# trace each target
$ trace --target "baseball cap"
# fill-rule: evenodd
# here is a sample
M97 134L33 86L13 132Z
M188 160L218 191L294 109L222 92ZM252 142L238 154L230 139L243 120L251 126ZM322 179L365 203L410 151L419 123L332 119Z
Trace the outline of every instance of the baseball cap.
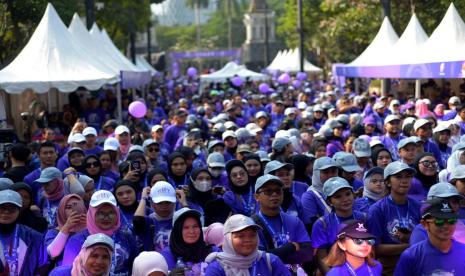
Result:
M363 124L366 125L376 125L376 120L371 116L367 116L369 117L365 117L363 120Z
M428 124L432 124L429 120L425 119L419 119L415 121L414 126L414 131L416 131L420 128Z
M258 126L258 125L254 123L251 123L247 124L245 128L251 133L254 135L255 135L259 132L263 131L263 129Z
M254 137L255 134L253 134L248 130L245 128L238 128L235 132L236 135L238 139L246 139Z
M201 214L199 211L185 207L176 211L173 216L173 227L177 220L185 216L192 215L190 216L198 217L200 220Z
M82 246L83 248L87 248L98 244L104 245L110 248L112 252L113 250L114 252L114 242L111 237L101 233L96 233L98 234L89 235L84 242Z
M10 203L15 205L20 208L22 207L22 200L21 196L18 192L11 190L8 189L0 191L0 205Z
M144 148L142 146L138 145L133 145L129 148L128 153L134 152L138 152L136 151L143 153L144 153Z
M224 140L229 137L237 138L237 136L234 131L230 130L225 131L222 135L222 139Z
M238 128L237 124L232 121L228 121L224 123L225 128L228 130L236 129Z
M252 152L251 147L247 144L240 144L237 148L236 152L239 153L250 153Z
M155 125L151 128L151 132L156 132L161 129L163 130L163 127L160 125Z
M384 145L380 140L376 139L372 139L369 144L371 148L372 148L378 145L383 145L384 148Z
M396 115L392 114L391 114L387 116L384 121L384 124L390 123L390 122L398 120L399 121L400 121L400 117Z
M227 219L224 225L223 232L224 235L231 233L238 232L247 228L251 227L258 231L262 229L259 225L254 222L252 218L246 216L241 214L235 214L237 215L233 215Z
M74 133L72 137L71 142L76 143L81 143L86 141L85 136L83 134L79 133Z
M330 121L329 126L332 129L338 128L342 128L343 127L342 123L335 119L334 119Z
M14 183L11 179L3 177L0 177L0 190L9 189L11 185L15 184Z
M272 149L278 151L282 151L287 145L291 144L291 141L288 139L280 137L281 138L275 138L272 143Z
M386 107L384 106L386 105L382 102L378 102L374 104L373 109L376 109L374 110L378 109Z
M460 105L461 103L461 102L460 98L456 96L452 96L449 100L448 102L449 104Z
M340 229L338 233L337 237L340 238L343 236L347 236L352 238L365 239L373 239L377 237L369 232L367 228L365 226L363 221L355 220L350 220L352 221L348 221L341 223L339 227Z
M454 152L458 150L462 150L465 149L465 142L460 142L456 144L452 147L452 152Z
M451 207L448 200L439 200L441 201L436 201L428 202L424 205L422 207L422 218L425 218L429 216L436 218L444 219L455 218L457 217L457 215Z
M408 145L409 144L416 144L416 141L410 137L406 137L408 138L404 138L400 140L397 146L398 150L399 150L404 147Z
M117 120L113 119L109 119L111 120L107 120L102 127L102 129L104 129L111 126L111 127L115 128L119 125L118 124Z
M225 146L223 141L219 140L211 140L213 141L209 141L208 144L208 150L210 150L217 145L220 145L224 147Z
M340 154L332 156L338 166L342 168L344 171L349 172L354 172L361 171L361 167L359 166L356 158L354 154L342 152Z
M263 162L267 162L271 161L270 157L269 157L267 152L262 150L260 150L255 153L258 154L260 158L260 161Z
M386 179L391 176L399 173L403 171L406 171L411 173L414 174L416 173L416 170L410 167L406 164L402 162L398 161L394 161L394 162L389 163L384 170L384 179Z
M451 169L450 180L457 179L465 179L465 165L459 165Z
M108 150L117 151L120 145L119 146L119 141L115 138L113 137L109 137L105 140L104 145L104 150Z
M393 106L396 105L400 105L400 101L396 99L394 99L389 103Z
M93 207L97 207L103 204L107 204L106 203L116 207L117 206L117 202L113 194L110 192L106 190L98 190L100 191L96 191L92 196L90 202L90 206Z
M353 145L353 151L356 157L370 157L371 155L371 149L370 145L365 139L361 138L358 138L354 140Z
M293 169L294 167L292 164L288 163L283 163L279 161L275 160L274 160L267 163L264 170L264 174L270 174L282 168L285 168L289 170Z
M207 164L208 166L213 168L215 167L219 167L224 168L225 166L225 161L224 156L220 153L216 152L212 152L214 153L209 154L207 160Z
M80 148L78 147L74 147L70 149L67 153L68 156L72 155L74 153L78 152L82 154L83 155L85 155L84 151Z
M55 167L48 167L41 171L40 177L36 180L35 181L39 183L47 183L55 179L59 179L61 180L63 179L62 172L58 169Z
M458 197L462 197L458 192L457 188L451 184L447 182L440 182L431 186L429 191L428 192L427 196L427 200L431 200L435 198L441 198Z
M316 170L323 170L328 168L335 167L337 168L338 166L334 160L332 158L328 157L324 156L326 157L321 157L315 160L313 168L314 172Z
M260 119L258 118L264 117L268 118L268 114L267 113L263 111L260 111L255 114L255 119Z
M291 114L295 114L293 115L297 114L297 109L293 107L289 107L285 109L285 114L284 112L285 116L287 116Z
M374 174L377 174L384 175L384 169L380 167L374 167L365 172L363 179L365 179L369 177Z
M126 132L126 133L130 134L130 133L129 129L125 126L123 125L119 125L115 130L115 134L118 135L119 135Z
M320 112L324 112L324 110L322 106L318 104L313 107L313 112L319 111Z
M143 143L142 148L143 146L144 151L148 146L155 144L159 145L159 144L156 140L152 139L146 139Z
M171 184L165 181L157 181L153 186L150 191L150 196L152 200L152 202L157 203L163 202L168 201L166 202L176 203L176 194L175 190Z
M339 114L336 118L336 120L347 125L349 124L350 120L349 116L346 114Z
M297 108L301 110L305 110L307 108L307 104L304 102L300 102L297 104Z
M91 135L97 136L97 132L95 128L91 127L88 127L84 128L84 129L82 133L84 136Z
M343 178L339 177L332 177L325 181L325 182L323 186L323 194L327 197L329 197L341 189L348 188L352 190L353 190L352 186Z
M267 174L265 173L264 175L259 177L256 181L255 186L255 190L256 194L257 192L261 187L270 182L276 183L277 184L281 186L281 187L284 186L284 185L280 178L277 177L273 175Z
M178 109L175 113L175 116L181 117L186 116L189 114L185 111L187 110L185 110L181 108L182 109Z
M274 137L275 139L279 138L283 138L288 139L290 138L290 134L288 130L285 130L281 129L276 132Z
M447 127L449 126L444 123L438 123L436 127L433 129L433 133L436 133L441 132L445 130L449 130L449 131L451 130Z

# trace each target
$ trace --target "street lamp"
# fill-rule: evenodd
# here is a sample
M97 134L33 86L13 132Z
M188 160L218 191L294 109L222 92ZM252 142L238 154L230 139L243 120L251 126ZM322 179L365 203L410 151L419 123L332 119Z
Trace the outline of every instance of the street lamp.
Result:
M304 34L303 30L304 26L303 25L302 4L302 0L297 0L298 2L298 22L299 42L299 46L300 50L299 53L300 71L304 73Z

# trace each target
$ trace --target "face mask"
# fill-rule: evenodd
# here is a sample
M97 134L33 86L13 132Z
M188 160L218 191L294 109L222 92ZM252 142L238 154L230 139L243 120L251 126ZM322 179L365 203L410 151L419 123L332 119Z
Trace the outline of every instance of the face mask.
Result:
M194 149L194 151L196 155L200 155L201 151L200 146L196 146Z
M214 178L218 178L222 173L222 170L220 169L210 169L209 171Z
M198 190L202 192L205 192L210 190L212 186L211 182L206 180L204 181L195 181L194 183L194 187Z

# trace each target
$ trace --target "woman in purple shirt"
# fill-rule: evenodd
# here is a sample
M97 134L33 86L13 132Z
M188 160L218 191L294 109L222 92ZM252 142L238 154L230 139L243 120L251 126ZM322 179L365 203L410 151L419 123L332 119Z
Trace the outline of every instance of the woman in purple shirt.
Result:
M434 155L428 152L418 153L414 162L414 167L416 171L415 177L412 182L412 186L409 191L409 196L419 201L420 202L425 199L428 192L431 186L438 182L438 163Z
M85 174L90 177L94 180L94 186L96 191L103 190L112 191L115 183L113 179L103 176L102 175L102 165L99 159L96 155L89 155L84 158L83 165Z
M239 160L234 159L227 162L226 165L226 170L228 175L230 191L228 191L223 195L224 201L232 210L234 215L239 213L249 216L255 213L256 207L256 203L253 197L254 193L254 183L249 182L249 177L245 166L243 162Z

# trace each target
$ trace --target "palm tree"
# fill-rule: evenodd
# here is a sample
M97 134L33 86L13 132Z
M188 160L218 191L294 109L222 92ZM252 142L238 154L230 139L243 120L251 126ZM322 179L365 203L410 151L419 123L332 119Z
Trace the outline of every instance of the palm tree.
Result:
M247 1L245 0L219 0L218 3L218 9L222 11L227 17L228 31L228 48L231 49L232 47L232 19L242 12L242 9L247 6Z
M186 5L192 9L192 7L195 11L196 31L196 36L197 48L200 49L200 38L201 40L200 33L201 29L200 24L200 8L207 8L209 4L208 2L210 1L206 0L186 0Z

